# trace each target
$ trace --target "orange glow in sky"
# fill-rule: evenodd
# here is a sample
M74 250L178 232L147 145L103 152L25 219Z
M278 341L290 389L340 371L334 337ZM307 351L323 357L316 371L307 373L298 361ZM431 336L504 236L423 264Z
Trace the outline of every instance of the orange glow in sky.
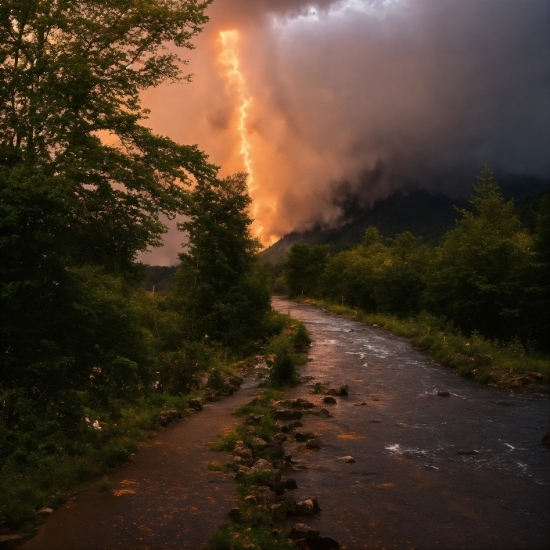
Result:
M240 136L241 144L240 152L248 175L248 185L249 191L253 191L257 187L254 183L254 176L251 164L251 145L248 138L247 121L248 108L250 104L251 100L247 93L246 83L239 66L238 47L239 33L235 30L220 32L220 39L222 47L222 51L220 55L220 61L227 71L227 76L237 95L239 103L238 109L239 111L238 131Z

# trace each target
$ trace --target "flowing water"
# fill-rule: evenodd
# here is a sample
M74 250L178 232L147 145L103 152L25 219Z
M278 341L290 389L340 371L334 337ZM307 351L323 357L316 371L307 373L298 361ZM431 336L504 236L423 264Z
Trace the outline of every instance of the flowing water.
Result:
M348 384L350 396L338 399L337 405L328 406L334 417L329 420L311 416L303 423L321 434L324 444L321 451L309 454L310 470L298 475L303 493L316 494L324 511L312 521L322 532L340 539L349 548L546 548L550 545L549 526L550 452L539 443L550 426L550 400L545 396L504 392L458 377L449 369L436 364L425 354L415 349L407 339L309 306L274 298L273 307L304 322L313 340L309 354L310 360L300 373L328 386ZM291 391L291 396L303 396L321 402L322 396L307 395L309 387L303 385ZM351 454L356 462L350 465L338 459ZM450 397L437 396L440 390L449 391Z

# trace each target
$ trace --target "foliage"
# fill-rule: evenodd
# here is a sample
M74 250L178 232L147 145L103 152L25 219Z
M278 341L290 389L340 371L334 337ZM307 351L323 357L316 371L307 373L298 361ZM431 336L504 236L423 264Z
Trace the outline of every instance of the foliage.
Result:
M239 174L225 179L199 182L193 190L189 221L182 223L180 228L188 233L189 239L186 249L180 256L182 262L176 273L175 281L171 296L173 307L182 311L188 337L194 340L208 339L222 343L236 349L242 348L248 340L262 337L263 320L270 306L267 281L254 259L259 246L258 242L251 237L249 230L251 222L248 211L251 200L247 193L246 174Z
M290 297L301 295L311 296L317 291L319 280L329 258L329 247L325 245L320 245L311 247L306 244L294 244L288 255L284 270L284 278L287 290Z

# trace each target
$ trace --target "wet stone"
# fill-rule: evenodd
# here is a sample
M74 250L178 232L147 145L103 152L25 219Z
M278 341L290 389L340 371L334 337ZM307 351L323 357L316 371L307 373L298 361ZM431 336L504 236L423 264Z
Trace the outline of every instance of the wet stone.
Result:
M309 449L320 449L321 447L321 443L320 439L316 438L313 438L315 439L308 440L306 444L306 448Z
M294 436L296 440L302 442L310 440L315 438L315 434L311 432L301 431L296 431Z
M323 398L323 402L326 404L336 404L337 402L337 400L333 397L331 396L327 396Z
M296 503L295 514L298 515L312 515L321 511L318 502L316 498L308 498Z
M202 410L203 407L201 402L199 399L193 398L188 401L188 407L195 410Z
M280 420L297 420L302 418L302 412L297 409L274 409L273 414L274 418Z
M304 539L308 541L315 541L320 539L320 532L302 523L298 523L293 526L288 536L291 539Z
M285 504L283 503L276 503L271 506L272 518L273 516L274 521L282 521L286 519L287 513L287 508Z
M283 442L287 441L288 438L286 434L282 432L281 432L274 435L273 439L279 440L279 441Z
M332 415L327 409L323 408L321 408L319 411L319 416L326 417L324 418L328 418L332 417Z
M448 397L450 396L450 392L446 390L439 390L437 393L438 396L443 397Z

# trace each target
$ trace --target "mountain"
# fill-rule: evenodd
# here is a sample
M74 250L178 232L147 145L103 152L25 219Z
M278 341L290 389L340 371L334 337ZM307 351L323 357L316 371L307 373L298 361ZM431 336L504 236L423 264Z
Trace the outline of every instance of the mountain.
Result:
M446 232L454 227L455 223L461 216L456 207L463 209L469 209L471 205L466 198L459 199L425 190L400 190L385 199L377 202L368 210L354 214L351 220L337 228L329 228L317 227L307 231L290 233L260 253L260 257L267 263L275 265L283 261L294 243L306 243L310 245L328 244L333 254L358 245L362 241L365 230L371 225L377 227L383 236L390 238L401 232L410 231L413 235L421 237L426 244L435 245ZM528 226L532 225L534 214L533 206L548 189L548 180L527 177L519 178L504 179L500 186L506 199L514 198L520 216Z

